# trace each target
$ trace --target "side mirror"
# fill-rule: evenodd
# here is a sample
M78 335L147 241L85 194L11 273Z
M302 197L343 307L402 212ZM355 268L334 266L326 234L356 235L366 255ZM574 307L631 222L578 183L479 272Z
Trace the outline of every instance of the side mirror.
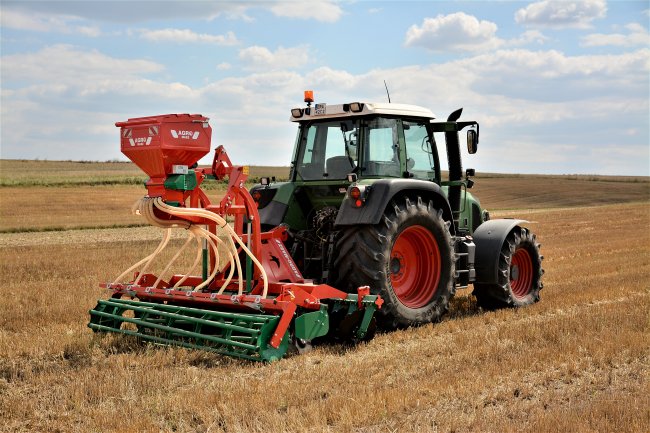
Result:
M471 129L467 131L467 149L469 154L474 154L477 152L478 142L478 134L476 130Z

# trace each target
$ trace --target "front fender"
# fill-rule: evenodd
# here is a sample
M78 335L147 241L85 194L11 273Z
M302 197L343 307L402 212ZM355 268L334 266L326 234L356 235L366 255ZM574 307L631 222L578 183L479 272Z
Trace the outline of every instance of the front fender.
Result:
M494 284L498 283L498 267L501 249L509 233L520 224L529 221L516 219L496 219L484 222L474 231L473 236L474 242L476 246L475 265L476 273L476 282L487 284Z

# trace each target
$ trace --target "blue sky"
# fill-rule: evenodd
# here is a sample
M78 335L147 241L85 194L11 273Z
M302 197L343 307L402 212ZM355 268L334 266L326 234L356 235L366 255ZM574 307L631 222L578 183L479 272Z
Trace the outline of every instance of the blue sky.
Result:
M458 107L464 107L464 117L482 123L479 152L464 162L480 171L497 172L650 175L650 46L648 1L308 1L1 1L1 158L97 160L122 159L116 122L132 117L168 113L201 113L211 118L214 145L224 144L236 164L289 165L296 127L288 121L290 108L302 105L302 91L313 88L317 102L386 101L383 80L387 80L392 101L426 106L443 119Z

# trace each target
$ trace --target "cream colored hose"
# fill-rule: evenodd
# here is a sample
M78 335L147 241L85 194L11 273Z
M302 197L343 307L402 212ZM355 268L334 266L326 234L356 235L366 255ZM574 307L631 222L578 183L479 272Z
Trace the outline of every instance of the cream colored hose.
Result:
M164 203L161 198L154 198L154 205L159 209L172 215L185 216L192 216L203 217L217 223L219 228L224 229L230 236L231 242L235 239L242 249L251 259L258 268L262 277L264 285L262 297L266 297L268 290L268 285L267 276L263 266L259 261L246 246L231 226L220 216L212 212L203 209L195 208L178 208L170 206ZM235 253L235 259L238 266L238 273L241 277L241 265ZM240 277L240 287L242 283L242 279Z
M162 240L153 252L129 268L116 278L116 282L121 281L129 273L142 266L138 273L138 279L133 283L137 285L154 260L166 247L171 237L171 228L186 228L189 233L186 241L169 261L153 286L157 286L171 266L178 258L183 250L190 244L193 239L197 241L197 253L194 261L184 276L173 287L178 288L195 270L202 256L202 240L205 240L215 259L215 264L211 273L205 281L195 287L194 291L201 290L211 282L219 271L230 265L229 275L217 293L222 294L232 279L236 268L239 275L242 276L242 268L235 241L259 269L264 284L262 298L266 298L268 291L268 284L266 272L259 261L246 246L225 219L215 213L199 208L178 208L170 206L164 203L161 198L152 198L144 197L136 202L132 207L131 212L142 216L152 225L166 230ZM217 223L217 231L223 231L223 236L219 236L202 227L180 219L165 220L156 217L153 206L170 215L184 217L188 216L204 218ZM243 278L239 277L238 282L238 295L243 294ZM219 253L219 245L224 246L227 261L222 262L226 257ZM227 239L225 244L223 238Z

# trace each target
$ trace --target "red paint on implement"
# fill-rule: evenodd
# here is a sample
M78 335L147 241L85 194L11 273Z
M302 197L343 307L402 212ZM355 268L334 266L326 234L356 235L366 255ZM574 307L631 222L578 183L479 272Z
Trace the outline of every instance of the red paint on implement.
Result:
M124 154L154 180L164 181L172 169L173 164L191 166L210 151L211 128L208 124L208 118L197 114L168 114L163 115L134 118L124 122L116 122L116 126L121 128L121 149Z
M391 283L394 291L401 303L410 308L421 308L428 304L436 292L441 276L441 255L436 241L430 231L418 224L407 228L400 233L393 246L390 257Z

